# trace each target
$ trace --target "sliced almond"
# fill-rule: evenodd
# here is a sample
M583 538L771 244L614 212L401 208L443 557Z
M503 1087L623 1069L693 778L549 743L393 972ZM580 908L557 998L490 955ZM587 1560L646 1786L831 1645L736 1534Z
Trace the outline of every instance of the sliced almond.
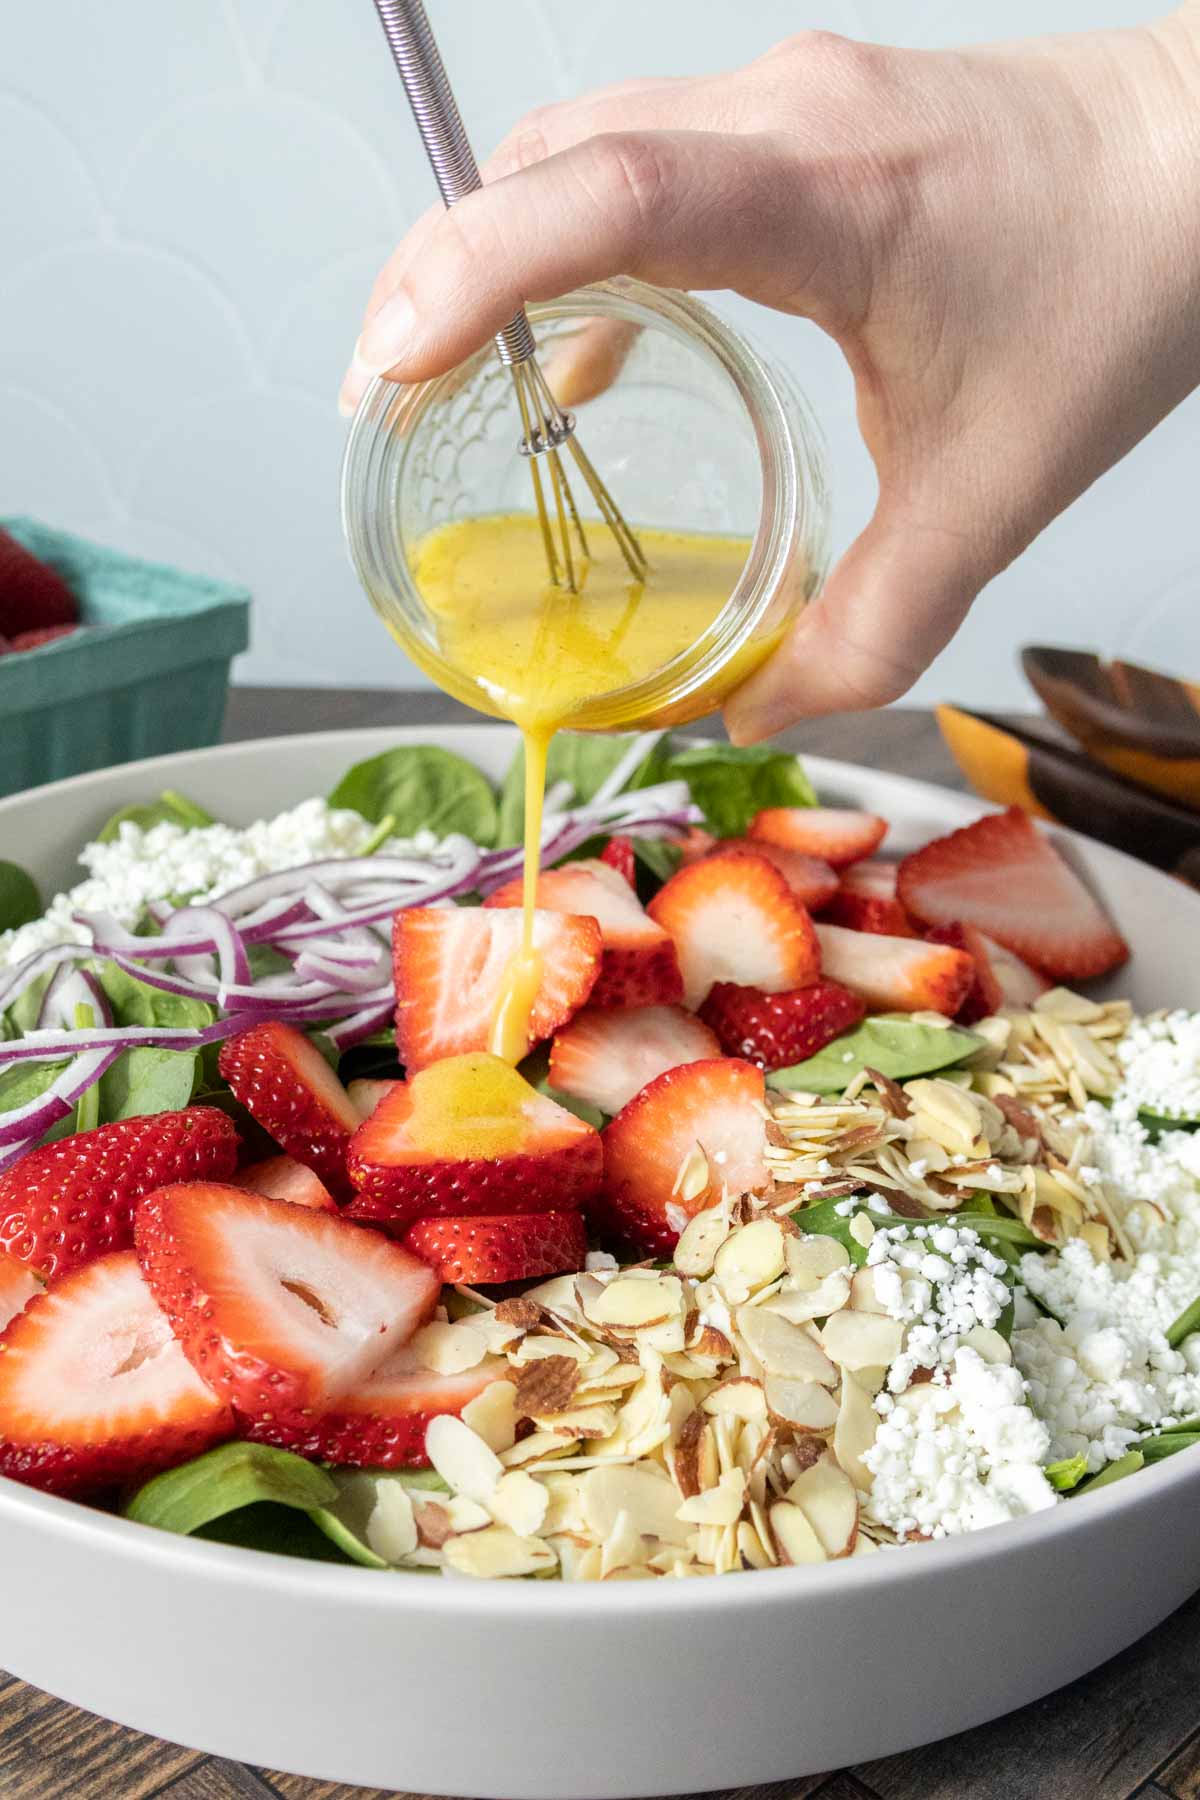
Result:
M735 1315L738 1334L756 1360L768 1374L818 1383L831 1388L837 1383L837 1370L818 1344L799 1326L765 1308L742 1305Z
M820 1540L801 1508L787 1501L781 1501L772 1506L769 1513L770 1523L781 1561L786 1564L795 1566L825 1562L826 1556Z
M851 1291L850 1268L848 1264L829 1273L814 1287L798 1287L792 1290L786 1283L781 1291L764 1301L761 1310L773 1312L795 1323L826 1317L838 1311L848 1303Z
M460 1373L479 1364L487 1354L489 1346L485 1336L468 1318L455 1322L432 1321L416 1332L411 1341L411 1347L422 1365L438 1374L451 1375Z
M744 1377L734 1376L715 1387L701 1402L703 1411L712 1416L730 1416L736 1419L765 1419L767 1415L767 1404L762 1385L759 1381Z
M454 1535L466 1534L486 1527L492 1522L490 1513L475 1501L458 1494L444 1501L444 1509Z
M411 1497L399 1480L384 1478L377 1483L375 1503L367 1520L364 1533L367 1546L386 1562L397 1563L417 1549L418 1531Z
M483 1530L447 1540L442 1552L446 1565L459 1574L488 1579L509 1578L533 1574L554 1568L557 1560L554 1551L540 1539L522 1537L499 1525L492 1525Z
M712 1273L715 1256L732 1229L728 1209L725 1205L704 1209L692 1217L679 1238L674 1254L674 1267L682 1273L697 1278Z
M744 1567L755 1570L762 1570L772 1566L771 1559L754 1525L748 1520L741 1520L737 1528L737 1545L740 1558Z
M565 1533L586 1534L586 1525L581 1502L578 1475L569 1473L545 1472L536 1478L547 1494L547 1508L540 1530L540 1535L547 1536Z
M796 1381L769 1375L765 1383L765 1401L770 1417L805 1432L826 1431L834 1426L839 1415L838 1404L827 1387L812 1382Z
M459 1418L447 1414L434 1417L427 1426L425 1448L433 1467L454 1493L460 1494L485 1505L504 1470L493 1450Z
M904 1327L903 1322L875 1313L844 1310L827 1319L821 1333L822 1344L829 1357L842 1368L853 1371L891 1363L900 1353L903 1345Z
M876 1228L874 1223L866 1212L858 1211L852 1218L848 1228L850 1236L863 1248L868 1248L875 1235Z
M685 1500L677 1509L675 1517L679 1520L699 1525L724 1527L735 1524L741 1515L746 1493L746 1478L741 1468L733 1468L720 1476L716 1486Z
M1112 1260L1112 1238L1108 1226L1101 1221L1086 1221L1079 1227L1076 1235L1086 1243L1095 1261L1101 1263L1106 1263Z
M857 1489L831 1453L827 1453L800 1474L788 1490L786 1499L801 1508L830 1559L844 1557L852 1551L858 1527L859 1507Z
M784 1232L774 1219L760 1218L732 1233L719 1248L714 1259L714 1278L723 1297L729 1305L740 1305L758 1290L768 1286L782 1275L785 1269Z
M600 1546L584 1542L579 1542L568 1536L557 1536L552 1541L552 1546L558 1556L562 1579L566 1581L599 1581L602 1577L602 1556Z
M638 1280L623 1275L603 1285L599 1294L590 1296L585 1303L586 1316L595 1324L632 1330L662 1324L681 1314L683 1303L682 1285L678 1277L664 1276L652 1281Z
M857 1535L850 1556L856 1557L878 1553L880 1546L860 1531Z
M569 1357L581 1365L587 1363L591 1354L590 1346L563 1335L531 1335L526 1336L510 1353L510 1360L519 1367L536 1361Z
M790 1235L785 1244L785 1256L788 1273L800 1289L815 1289L830 1275L846 1267L851 1262L846 1248L836 1239L821 1235Z
M601 1579L610 1579L616 1576L628 1576L636 1572L641 1574L646 1558L646 1539L636 1530L629 1512L622 1510L618 1515L611 1532L601 1547Z
M834 1432L833 1447L838 1462L860 1491L869 1490L873 1477L861 1459L874 1444L878 1420L870 1398L851 1373L842 1380L841 1400Z
M1010 1345L998 1331L976 1324L960 1338L960 1345L973 1349L985 1362L992 1364L1010 1364L1013 1359Z
M500 1477L488 1503L488 1508L497 1523L506 1526L519 1537L532 1537L542 1529L549 1503L548 1491L540 1482L523 1470L510 1470Z
M513 1445L516 1430L515 1385L509 1380L497 1380L492 1382L463 1407L461 1416L464 1423L494 1452L498 1454Z
M888 1308L879 1300L876 1289L874 1268L863 1266L856 1271L850 1285L849 1307L856 1311L878 1314L886 1314Z
M580 1499L586 1526L600 1544L609 1537L621 1512L626 1512L639 1534L686 1546L689 1528L675 1519L679 1499L674 1484L664 1472L643 1466L601 1466L589 1470L580 1477Z
M515 1388L515 1411L518 1418L537 1418L547 1414L565 1412L571 1403L579 1380L580 1366L573 1356L540 1357L519 1367Z
M556 1458L569 1453L577 1446L578 1439L542 1430L537 1430L516 1442L511 1447L500 1454L502 1464L509 1467L520 1466L538 1462L544 1458Z

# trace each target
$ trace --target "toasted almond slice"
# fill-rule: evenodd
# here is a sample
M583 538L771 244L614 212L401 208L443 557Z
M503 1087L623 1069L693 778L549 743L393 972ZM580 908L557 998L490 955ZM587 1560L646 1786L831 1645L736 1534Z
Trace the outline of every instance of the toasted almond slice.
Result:
M580 1477L580 1499L587 1528L599 1543L605 1542L612 1532L620 1513L627 1513L633 1529L642 1535L686 1546L689 1528L675 1519L679 1499L674 1484L663 1471L649 1464L594 1467Z
M1007 1364L1013 1361L1010 1345L998 1331L977 1324L960 1338L960 1345L973 1349L986 1362L992 1364Z
M835 1386L838 1378L836 1368L821 1348L806 1331L770 1310L743 1304L735 1315L738 1334L761 1367L769 1374L818 1383L828 1387Z
M870 1490L872 1475L861 1459L874 1443L878 1420L870 1398L852 1374L846 1374L842 1380L841 1400L834 1432L833 1447L838 1462L860 1491Z
M821 1333L822 1344L829 1357L842 1368L853 1371L891 1363L902 1351L904 1332L903 1322L876 1313L851 1311L846 1309L828 1318Z
M485 1505L504 1470L495 1453L479 1435L455 1416L447 1414L434 1417L427 1427L425 1448L432 1465L454 1493L460 1494Z
M853 1547L850 1553L851 1557L855 1557L877 1553L880 1546L860 1531L856 1536Z
M462 1496L451 1496L443 1504L453 1535L463 1535L486 1527L492 1522L490 1513L475 1501Z
M1085 1221L1079 1228L1076 1235L1086 1243L1095 1261L1099 1263L1109 1262L1112 1258L1112 1241L1111 1234L1106 1224L1098 1220ZM1125 1223L1128 1228L1129 1220L1128 1214ZM1146 1205L1140 1202L1136 1205Z
M573 1274L565 1274L552 1278L525 1292L520 1299L538 1305L559 1318L577 1326L583 1323L583 1316L576 1290L577 1276Z
M721 1294L729 1305L739 1305L749 1299L752 1294L777 1280L785 1270L784 1232L774 1219L760 1218L732 1233L719 1248L714 1259L714 1277Z
M587 1363L592 1353L590 1346L564 1336L538 1335L526 1335L510 1353L510 1360L517 1365L524 1365L539 1360L569 1356L581 1365Z
M601 1551L599 1546L584 1541L580 1542L569 1536L556 1536L552 1541L552 1546L558 1556L562 1579L566 1581L599 1581L601 1577Z
M711 1274L716 1253L732 1230L728 1207L723 1204L707 1208L693 1216L681 1234L674 1253L674 1267L683 1274L697 1278Z
M838 1403L827 1388L816 1383L790 1380L782 1377L768 1376L765 1385L765 1400L770 1417L806 1432L826 1431L834 1426L839 1415Z
M423 1365L438 1374L449 1375L460 1373L479 1364L488 1352L487 1338L466 1318L453 1323L434 1320L419 1329L411 1339L411 1347Z
M858 1211L852 1218L848 1227L849 1233L861 1247L868 1248L873 1239L876 1231L874 1223L866 1212Z
M849 1306L851 1310L876 1314L886 1314L887 1309L879 1299L876 1290L874 1268L863 1266L855 1272L850 1285Z
M743 1566L749 1569L760 1570L772 1566L770 1558L753 1524L748 1520L741 1520L737 1528L737 1543L739 1555Z
M851 1260L844 1245L834 1238L821 1235L797 1235L786 1238L785 1256L788 1273L800 1289L815 1289L829 1276L846 1267Z
M461 1419L494 1452L498 1454L511 1446L516 1438L515 1385L509 1380L497 1380L492 1382L463 1407Z
M601 1286L599 1294L589 1293L584 1305L588 1320L596 1324L632 1330L663 1324L680 1314L683 1307L682 1283L677 1276L662 1276L652 1281L620 1276Z
M682 1521L704 1526L724 1527L735 1524L741 1515L746 1493L746 1479L742 1469L734 1468L722 1474L715 1487L685 1500L677 1509L675 1517Z
M400 1481L383 1479L377 1483L375 1502L366 1523L364 1535L368 1547L386 1562L396 1564L416 1550L418 1543L418 1530L411 1497Z
M916 1415L943 1415L954 1411L957 1405L955 1397L948 1387L932 1382L922 1382L908 1388L895 1397L895 1404Z
M782 1290L763 1302L762 1310L776 1313L794 1323L802 1323L813 1319L824 1318L838 1311L848 1303L851 1289L850 1269L849 1265L829 1273L814 1287L790 1289L786 1283Z
M739 1419L766 1419L767 1405L762 1385L759 1381L741 1376L734 1376L719 1384L702 1400L702 1409L712 1416L727 1415Z
M571 1356L536 1357L532 1362L519 1365L515 1387L515 1410L518 1418L539 1418L547 1414L562 1414L571 1406L578 1383L580 1364Z
M540 1482L523 1470L510 1470L501 1476L487 1505L493 1518L499 1524L506 1526L518 1536L527 1538L537 1535L543 1526L549 1503L548 1492Z
M850 1478L841 1468L831 1453L826 1452L793 1482L786 1495L787 1500L800 1506L830 1559L844 1557L852 1551L858 1527L859 1507L857 1490Z
M801 1508L787 1501L781 1501L770 1507L769 1518L781 1561L792 1566L825 1562L826 1558L824 1549L815 1531Z
M553 1568L557 1560L553 1549L539 1539L522 1537L499 1525L492 1525L483 1530L447 1540L442 1553L447 1566L459 1574L488 1579L522 1576Z
M501 1463L508 1467L521 1466L539 1461L544 1458L570 1454L577 1446L578 1439L568 1436L564 1437L545 1430L537 1430L517 1442L500 1454Z
M565 1411L542 1415L533 1415L533 1422L538 1431L546 1431L562 1437L602 1440L608 1438L615 1428L618 1414L615 1407L601 1403L575 1407Z
M587 1534L580 1497L578 1476L572 1473L546 1472L539 1474L536 1478L547 1494L547 1508L539 1534L546 1537L564 1533Z

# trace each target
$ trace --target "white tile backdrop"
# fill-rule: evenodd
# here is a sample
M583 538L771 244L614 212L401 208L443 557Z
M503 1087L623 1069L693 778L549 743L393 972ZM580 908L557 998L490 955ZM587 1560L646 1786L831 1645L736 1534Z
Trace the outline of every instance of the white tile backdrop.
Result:
M257 596L253 646L237 670L243 682L413 686L424 679L397 659L356 585L342 546L335 493L343 430L333 402L371 277L407 222L430 200L431 184L369 0L54 0L9 3L0 71L0 512L27 511L102 540L248 584ZM482 151L529 105L630 74L682 74L743 62L793 30L814 24L917 46L1134 21L1153 10L1153 0L759 0L591 0L433 0L434 17L469 126ZM1200 533L1196 507L1200 398L1195 396L995 584L916 694L997 705L1023 699L1014 648L1031 637L1097 646L1200 675ZM723 296L717 302L798 373L830 437L839 546L871 511L873 473L854 431L851 386L837 354L815 329Z

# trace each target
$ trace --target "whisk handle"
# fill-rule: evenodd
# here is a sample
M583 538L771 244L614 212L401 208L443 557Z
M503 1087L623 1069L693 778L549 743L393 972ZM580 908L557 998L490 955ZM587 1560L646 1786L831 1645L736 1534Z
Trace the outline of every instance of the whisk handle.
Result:
M444 203L449 208L484 185L427 16L423 0L373 0ZM534 354L535 344L528 320L522 309L495 339L501 360L509 364L523 362Z

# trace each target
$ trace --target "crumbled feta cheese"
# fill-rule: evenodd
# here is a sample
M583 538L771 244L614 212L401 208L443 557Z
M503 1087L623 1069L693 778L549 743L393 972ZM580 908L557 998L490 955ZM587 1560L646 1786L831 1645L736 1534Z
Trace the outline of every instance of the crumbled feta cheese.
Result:
M113 842L86 844L78 858L89 876L70 890L56 896L42 918L0 935L0 969L13 966L51 943L89 941L89 933L72 918L75 912L107 911L129 928L135 925L149 902L185 895L198 901L217 897L260 876L320 859L355 856L375 829L355 811L330 808L324 800L314 797L272 818L259 821L242 830L221 824L190 830L165 821L147 830L125 820ZM389 854L428 854L439 841L425 830L411 840L391 839L381 848Z
M1141 1106L1155 1113L1185 1117L1200 1117L1200 1014L1180 1010L1156 1017L1134 1020L1115 1049L1123 1071L1121 1097L1135 1108Z
M977 1326L995 1328L1009 1300L1004 1261L988 1250L974 1230L945 1225L900 1227L876 1231L865 1260L873 1272L875 1295L888 1315L907 1324L904 1349L889 1370L888 1387L895 1394L907 1389L917 1368L938 1368L952 1363L962 1338Z

